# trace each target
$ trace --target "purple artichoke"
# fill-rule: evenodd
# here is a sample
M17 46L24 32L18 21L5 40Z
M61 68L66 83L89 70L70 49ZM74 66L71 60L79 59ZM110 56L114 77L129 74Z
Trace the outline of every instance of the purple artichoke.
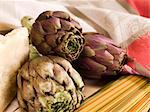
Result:
M93 33L89 32L90 33L84 33L83 36L85 37L86 43L86 44L80 57L75 63L75 66L79 68L80 72L86 77L91 78L101 78L101 76L106 75L116 75L120 72L122 67L126 64L127 60L127 55L125 50L121 48L116 45L115 44L112 40L108 38L103 35L97 33Z
M33 44L41 54L46 55L51 54L55 54L60 56L70 61L76 60L82 51L85 44L85 40L83 36L82 35L82 29L79 23L71 18L68 13L67 13L60 11L47 11L42 13L41 13L35 21L36 22L32 25L30 37Z

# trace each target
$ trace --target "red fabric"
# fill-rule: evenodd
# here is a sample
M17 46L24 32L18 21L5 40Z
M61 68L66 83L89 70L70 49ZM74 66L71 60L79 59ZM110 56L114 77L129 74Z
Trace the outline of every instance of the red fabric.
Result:
M145 67L145 68L150 69L150 34L148 33L140 37L138 38L140 39L135 40L130 46L129 44L128 50L128 54L134 58L135 60L136 62L136 60Z
M131 67L139 73L140 73L146 76L150 77L150 33L145 33L147 34L143 35L137 39L129 45L127 51L129 56L133 58L134 60L133 64L132 62L128 64Z
M150 0L127 0L130 5L142 16L150 18Z

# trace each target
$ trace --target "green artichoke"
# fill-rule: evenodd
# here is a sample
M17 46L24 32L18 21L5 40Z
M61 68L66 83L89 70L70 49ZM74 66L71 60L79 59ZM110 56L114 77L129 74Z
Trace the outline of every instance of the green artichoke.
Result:
M112 75L116 75L120 72L122 68L126 63L128 58L125 50L117 46L112 40L108 38L103 35L96 33L88 32L90 33L84 33L83 36L85 37L86 43L86 44L82 53L79 59L75 62L75 66L79 68L80 72L86 77L91 78L101 78L101 76Z
M43 56L41 57L37 57L25 63L20 70L18 74L17 80L18 84L18 99L20 107L23 112L72 112L77 108L79 107L84 98L83 94L82 93L84 85L84 84L79 74L76 70L72 68L71 64L66 60L60 57L56 56Z
M83 36L82 35L82 29L79 23L71 18L67 13L60 11L47 11L42 13L41 13L35 21L36 22L32 25L30 37L33 44L41 54L45 55L52 54L56 54L70 61L76 60L82 51L85 44L85 40Z

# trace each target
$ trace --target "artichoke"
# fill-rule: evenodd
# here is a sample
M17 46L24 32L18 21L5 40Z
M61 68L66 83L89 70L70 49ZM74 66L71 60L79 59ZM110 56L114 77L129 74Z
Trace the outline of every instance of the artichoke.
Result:
M80 72L86 77L91 78L101 78L101 76L103 76L110 75L108 76L116 75L120 72L122 67L126 64L127 60L127 56L126 51L115 44L111 39L106 37L103 35L96 33L90 32L88 32L83 34L84 38L85 36L86 44L82 53L79 59L75 62L75 66L79 68Z
M82 29L79 23L71 18L67 13L60 11L46 11L42 13L41 13L35 21L36 22L32 25L30 37L33 44L41 54L46 55L51 54L55 54L60 56L70 61L76 60L82 51L85 44L85 40L83 36L82 35Z
M72 68L71 64L68 61L63 58L56 56L40 56L42 57L37 57L25 63L20 70L17 77L18 87L18 99L20 107L23 112L71 112L80 106L81 102L83 101L84 97L82 93L84 85L84 84L79 74L76 70Z

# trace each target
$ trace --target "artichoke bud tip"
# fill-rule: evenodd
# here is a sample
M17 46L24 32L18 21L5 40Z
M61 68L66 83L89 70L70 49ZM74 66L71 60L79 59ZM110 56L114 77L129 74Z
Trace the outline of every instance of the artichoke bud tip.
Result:
M84 55L88 57L90 57L95 56L95 52L91 47L87 46L85 46L83 52Z
M31 44L30 43L29 54L29 60L31 60L37 57L42 56L40 54L35 47Z

